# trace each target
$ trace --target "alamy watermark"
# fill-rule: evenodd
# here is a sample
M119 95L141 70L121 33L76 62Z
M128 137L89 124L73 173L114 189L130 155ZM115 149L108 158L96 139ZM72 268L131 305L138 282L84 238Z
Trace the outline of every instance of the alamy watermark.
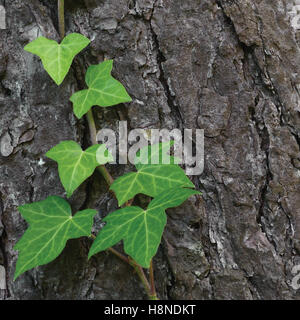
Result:
M97 134L97 142L105 145L112 155L113 161L109 161L110 164L127 164L128 162L132 164L149 164L149 149L147 146L151 145L151 164L160 164L158 163L168 164L172 163L171 158L176 164L185 165L185 170L187 175L200 175L204 169L204 129L186 129L182 130L176 129L171 130L165 129L134 129L128 132L127 121L119 121L118 133L111 129L102 129ZM159 143L167 143L173 140L173 154L167 151L161 153L162 158L160 160ZM104 148L99 148L97 154L97 158L102 159L106 156Z

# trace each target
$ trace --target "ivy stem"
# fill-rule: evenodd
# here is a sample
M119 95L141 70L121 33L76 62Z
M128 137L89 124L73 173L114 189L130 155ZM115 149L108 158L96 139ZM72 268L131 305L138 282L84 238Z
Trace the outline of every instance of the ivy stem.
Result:
M90 134L91 141L93 145L96 144L97 144L97 132L94 118L93 114L92 109L90 109L87 114L87 118ZM107 169L106 169L104 165L100 165L102 166L98 166L97 169L102 175L106 181L109 186L114 182L114 180Z
M144 272L143 268L137 264L134 260L128 258L120 253L116 250L112 248L107 249L115 255L125 262L131 265L135 270L140 279L143 284L149 298L151 300L156 300L158 299L153 299L154 296L156 297L155 288L154 286L154 294L153 293L151 289L153 286L150 287L150 285L148 281ZM90 135L91 140L92 144L97 144L97 132L94 118L93 114L92 109L90 109L87 114L87 119L89 127ZM113 183L114 180L104 165L100 165L102 166L96 167L103 176L109 186ZM154 284L154 280L153 278L153 282Z
M149 282L146 277L146 276L142 267L136 263L133 259L129 258L129 260L132 266L135 270L141 281L150 300L154 300L152 298L151 292L151 288Z
M153 267L153 262L151 259L149 271L150 279L150 299L153 300L158 300L155 286L154 270Z
M108 250L122 260L127 263L130 264L130 262L128 258L124 255L119 252L113 248L109 248Z
M157 300L154 283L154 277L151 281L151 287L146 277L145 273L142 267L139 265L132 259L120 253L116 250L112 248L107 249L115 255L125 262L132 266L135 270L140 279L144 286L148 296L150 300ZM64 0L58 0L58 9L59 31L61 40L63 40L65 33L64 5ZM93 145L97 143L97 131L93 114L92 109L90 109L87 114L87 118L90 134L91 141ZM97 167L97 168L104 178L110 187L114 180L104 165ZM127 205L131 205L133 201L129 201ZM94 239L97 238L93 235L90 236ZM153 270L152 273L153 276Z
M102 175L106 181L109 186L114 182L114 180L104 165L101 165L97 167L97 169Z
M65 35L65 27L64 10L64 0L58 0L58 13L59 27L59 31L61 40L63 40L63 39Z
M128 258L127 257L116 250L112 248L110 248L106 249L115 255L122 260L130 265L132 265ZM92 234L90 236L94 241L96 238L96 236Z
M87 112L87 116L88 126L89 124L90 137L92 144L97 144L97 132L95 123L92 111L92 109L91 109Z
M134 260L128 258L120 253L116 250L112 248L109 248L108 250L125 262L130 264L135 270L140 279L144 286L148 296L150 300L156 300L158 299L153 299L153 295L151 293L151 288L149 283L144 272L143 268L137 264ZM87 118L90 134L90 136L92 144L97 144L97 132L94 118L93 114L92 109L90 109L87 114L86 118ZM100 165L102 166L97 167L98 170L103 176L109 186L113 183L114 180L104 165ZM92 235L92 236L95 240L95 236Z

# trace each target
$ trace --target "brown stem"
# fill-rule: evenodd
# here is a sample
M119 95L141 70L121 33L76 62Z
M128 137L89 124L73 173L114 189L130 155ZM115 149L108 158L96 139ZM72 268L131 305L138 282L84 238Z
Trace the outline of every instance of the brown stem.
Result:
M144 271L141 266L138 265L135 261L130 258L128 258L113 248L108 248L107 250L114 254L116 256L123 261L130 265L134 268L144 287L150 300L157 300L157 298L154 299L154 295L152 293L150 285L145 275ZM94 239L96 238L92 233L90 237Z
M152 300L151 291L150 285L148 280L147 280L146 276L142 267L136 263L133 259L129 258L129 262L130 261L132 266L135 270L141 281L150 300Z
M132 265L132 264L127 257L116 250L112 248L110 248L106 249L115 255L122 260L130 265ZM94 241L96 238L96 236L92 234L90 236Z
M59 31L61 40L63 40L63 39L65 35L65 27L64 10L64 0L58 0L58 13L59 27Z
M109 248L108 250L117 256L122 260L131 265L136 271L136 272L144 286L148 296L150 300L156 300L158 299L153 299L153 294L151 294L150 284L149 283L144 272L143 268L140 266L133 260L126 257L113 248ZM90 109L87 114L87 118L92 144L97 144L97 137L96 139L97 134L96 127L93 114L92 109ZM102 174L106 181L109 186L113 183L114 180L104 165L100 165L102 166L97 167L98 171ZM132 201L131 201L127 205L131 205ZM155 296L156 298L156 293Z
M150 287L149 283L145 275L144 271L141 266L137 266L136 264L135 270L136 270L139 277L144 286L145 289L150 300L152 300L151 298L151 294Z
M154 276L153 263L151 259L149 271L150 279L150 294L151 292L150 299L153 300L158 300L155 286L155 280Z
M131 265L131 264L128 258L124 255L119 252L113 248L112 247L108 249L109 251L125 262Z
M97 169L102 175L106 181L109 186L114 182L114 180L104 165L101 165L97 167Z
M87 113L87 119L89 127L90 135L90 137L92 144L97 144L97 132L95 123L92 110L91 108Z
M143 268L140 266L133 260L123 255L113 248L107 249L125 262L130 264L136 271L138 275L144 286L149 298L153 300L153 296L151 288L149 283L145 275ZM58 9L59 31L61 40L63 40L65 33L64 5L64 0L58 0ZM87 114L87 119L89 127L90 134L92 145L97 144L97 132L92 110L91 108ZM103 164L97 168L103 176L110 187L114 180ZM92 238L95 239L95 235L91 235ZM131 205L132 202L127 204Z
M97 144L97 132L93 114L92 109L90 109L87 114L87 118L90 134L90 136L92 144ZM114 180L104 165L100 165L102 166L97 167L97 169L103 176L109 186L113 183Z
M64 0L58 0L58 11L59 29L61 40L64 38L65 32L64 8ZM92 109L90 109L87 114L87 119L89 127L92 144L97 144L97 132L95 123L92 111ZM108 184L111 185L113 181L113 179L109 173L104 166L99 166L98 169L104 177ZM109 248L108 250L125 262L131 265L132 265L128 258L120 253L116 250L112 248ZM93 235L90 236L94 239L97 238Z

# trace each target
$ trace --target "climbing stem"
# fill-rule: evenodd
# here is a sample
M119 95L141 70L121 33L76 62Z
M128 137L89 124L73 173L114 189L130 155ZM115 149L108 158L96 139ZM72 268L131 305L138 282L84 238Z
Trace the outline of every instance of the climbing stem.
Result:
M108 250L122 260L127 263L130 264L130 262L128 258L124 255L119 252L113 248L109 248Z
M149 282L147 279L145 274L143 268L136 263L133 259L129 258L129 262L130 261L132 266L135 270L141 281L150 300L153 300L151 294L151 290Z
M140 279L144 286L148 296L150 300L157 300L157 296L156 294L154 282L153 267L151 262L150 270L150 274L151 286L148 280L142 267L139 265L132 259L120 253L116 250L112 248L107 249L115 255L125 262L132 266L135 270ZM93 145L97 143L97 131L93 114L92 109L90 109L87 114L86 118L87 118L90 134L91 141ZM64 0L58 0L58 9L59 31L61 40L64 38L65 34L64 5ZM104 165L100 165L102 166L97 167L98 170L102 175L110 187L114 181L114 180ZM133 203L130 201L125 205L129 206ZM95 235L91 235L92 238L95 239Z
M58 12L59 30L61 41L64 38L65 34L65 27L64 10L64 0L58 0Z
M149 282L146 277L145 273L142 267L138 265L135 261L130 258L128 258L123 255L116 250L112 248L109 248L108 250L125 262L130 264L135 270L140 279L144 286L148 296L150 300L156 300L158 299L153 299L153 297L155 295L156 298L155 288L154 290L154 294L152 292L151 289ZM96 128L93 114L92 109L90 109L87 114L87 118L90 134L90 136L92 144L97 144L96 132ZM113 179L108 171L103 164L102 166L97 167L98 171L102 174L106 181L109 186L113 183ZM154 284L154 280L153 278L153 282ZM95 238L94 236L91 237Z
M150 300L158 300L155 286L155 281L154 274L153 263L151 259L149 271L150 281Z
M86 118L87 118L90 134L90 136L92 144L97 144L97 132L93 114L92 109L90 109L87 114ZM113 183L114 180L107 169L106 169L104 165L100 165L102 166L97 167L97 169L102 175L106 181L109 186Z
M136 271L140 279L143 284L148 296L150 300L152 300L151 297L151 292L149 283L145 275L144 271L141 266L136 265L135 268Z
M122 260L130 265L132 265L132 264L127 257L116 250L112 248L110 248L106 249ZM96 238L96 236L92 234L90 236L94 241Z
M90 133L90 137L92 144L97 144L97 132L95 123L92 110L91 108L87 113L87 119Z
M112 181L114 181L112 177L108 171L105 167L104 165L101 165L97 167L97 169L102 175L106 181L109 186L114 182Z

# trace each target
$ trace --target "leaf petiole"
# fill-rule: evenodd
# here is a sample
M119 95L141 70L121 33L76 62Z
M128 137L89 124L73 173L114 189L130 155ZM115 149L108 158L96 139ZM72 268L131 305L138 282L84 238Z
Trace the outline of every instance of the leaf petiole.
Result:
M64 0L58 0L58 11L59 27L59 31L61 40L63 40L63 39L65 35L65 27L64 10Z

